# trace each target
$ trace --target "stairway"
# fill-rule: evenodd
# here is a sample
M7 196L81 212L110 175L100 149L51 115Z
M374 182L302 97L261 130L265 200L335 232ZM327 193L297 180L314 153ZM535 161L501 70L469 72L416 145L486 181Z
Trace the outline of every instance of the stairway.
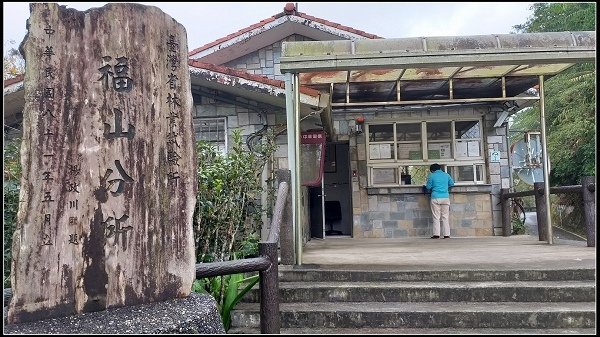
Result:
M299 267L280 266L280 297L281 333L290 334L539 334L595 334L596 307L595 288L595 269L515 270L376 271L356 268L330 269L326 266L312 265ZM235 309L232 314L232 327L228 333L233 334L260 333L259 290L254 288Z

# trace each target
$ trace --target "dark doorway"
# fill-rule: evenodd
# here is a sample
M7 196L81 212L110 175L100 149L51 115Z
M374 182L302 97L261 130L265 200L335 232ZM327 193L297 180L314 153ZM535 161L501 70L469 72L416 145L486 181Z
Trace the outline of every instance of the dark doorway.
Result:
M352 236L352 192L350 182L349 143L327 143L324 166L324 177L322 187L314 187L310 189L310 205L311 237L322 238L325 236Z

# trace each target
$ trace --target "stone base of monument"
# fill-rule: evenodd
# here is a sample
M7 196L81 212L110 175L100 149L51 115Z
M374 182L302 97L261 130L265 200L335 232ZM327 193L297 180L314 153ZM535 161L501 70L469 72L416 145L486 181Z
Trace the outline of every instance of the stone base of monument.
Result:
M65 317L56 318L32 322L4 325L4 334L225 334L223 324L217 309L216 301L209 295L192 293L186 298L176 299L133 306L123 307Z

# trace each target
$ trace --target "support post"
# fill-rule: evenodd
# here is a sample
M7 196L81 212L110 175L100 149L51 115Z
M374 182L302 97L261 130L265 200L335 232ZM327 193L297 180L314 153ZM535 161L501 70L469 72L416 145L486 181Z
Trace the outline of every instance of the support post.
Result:
M302 185L301 186L302 178L300 164L301 149L300 142L301 129L300 126L300 91L299 74L293 74L294 92L294 123L295 129L294 133L295 139L295 146L294 153L295 157L294 161L295 169L294 169L296 176L294 182L296 189L295 196L296 200L294 212L295 214L295 231L296 265L302 265L303 233L303 214L301 205Z
M260 282L260 324L261 334L280 334L280 328L279 295L278 272L278 259L277 242L259 242L259 250L260 256L267 256L271 263L268 269L259 272Z
M505 197L506 194L510 192L508 188L502 188L500 194L502 213L502 230L503 236L507 237L511 235L511 221L510 206L509 208L510 203L510 199Z
M545 105L544 82L544 76L540 74L539 79L540 114L541 134L541 138L544 164L543 165L545 207L547 240L549 245L553 243L553 233L550 209L550 188L549 177L550 161L547 148L546 123L545 122Z
M290 195L292 203L292 224L294 240L293 245L294 255L298 244L295 240L297 228L299 225L297 209L298 207L300 191L298 188L299 184L298 183L299 175L295 168L297 168L296 157L297 148L299 148L299 136L296 132L296 124L298 121L295 111L295 103L296 97L295 93L297 89L295 86L295 79L296 75L292 73L285 73L286 104L287 126L288 158L288 163L291 174ZM298 257L294 256L295 260Z
M582 187L584 207L585 221L586 226L587 246L590 247L595 247L595 243L596 225L595 221L596 219L596 214L595 187L595 176L586 176L582 178Z
M548 239L547 225L546 221L547 217L546 211L547 212L545 195L544 186L544 182L535 182L534 184L536 212L538 231L539 237L539 241L547 241Z

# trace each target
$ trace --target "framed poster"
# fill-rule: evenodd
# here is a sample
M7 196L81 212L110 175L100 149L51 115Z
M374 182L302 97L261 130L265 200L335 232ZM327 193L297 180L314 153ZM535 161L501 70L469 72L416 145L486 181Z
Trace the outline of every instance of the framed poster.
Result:
M480 155L479 141L469 141L467 145L467 152L469 157L479 157Z
M418 143L399 143L398 146L398 159L422 159L421 149L421 145Z
M456 143L456 156L459 157L468 157L467 146L467 142L461 141L457 142Z
M372 144L370 145L369 146L369 159L381 159L380 153L380 149L379 144Z
M428 144L428 149L429 159L450 159L451 157L450 147L450 143L432 143Z

